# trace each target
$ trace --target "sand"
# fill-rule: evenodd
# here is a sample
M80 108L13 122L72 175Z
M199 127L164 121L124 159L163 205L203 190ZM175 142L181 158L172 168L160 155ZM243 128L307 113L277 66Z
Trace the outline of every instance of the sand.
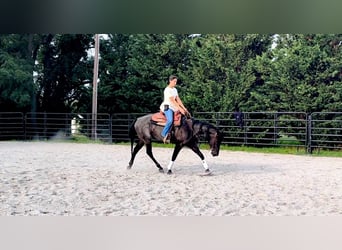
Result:
M58 142L0 142L0 215L25 216L75 216L103 215L114 216L246 216L299 216L342 215L342 158L288 155L221 151L219 157L212 157L207 150L203 150L208 164L213 172L212 176L201 176L204 170L198 156L188 149L182 149L173 167L173 175L161 174L146 154L144 148L139 152L131 170L126 170L130 157L130 147L125 145L81 144ZM172 155L172 149L164 148L153 148L154 155L165 169Z

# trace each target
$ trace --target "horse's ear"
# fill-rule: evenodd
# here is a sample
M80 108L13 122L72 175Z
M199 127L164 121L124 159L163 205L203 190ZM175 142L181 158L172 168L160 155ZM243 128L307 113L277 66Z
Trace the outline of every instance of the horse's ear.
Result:
M224 128L222 129L220 129L219 132L220 137L223 138L226 131L226 129Z

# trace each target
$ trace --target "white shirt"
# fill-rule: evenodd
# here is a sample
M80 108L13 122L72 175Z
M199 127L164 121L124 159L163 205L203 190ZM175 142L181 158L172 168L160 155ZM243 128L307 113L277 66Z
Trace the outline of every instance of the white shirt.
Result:
M174 111L176 111L179 109L172 104L174 103L171 103L170 98L171 96L174 100L178 95L178 92L176 88L171 88L167 86L164 90L164 99L161 105L160 104L160 108L163 112L164 110L164 105L169 105L169 108Z

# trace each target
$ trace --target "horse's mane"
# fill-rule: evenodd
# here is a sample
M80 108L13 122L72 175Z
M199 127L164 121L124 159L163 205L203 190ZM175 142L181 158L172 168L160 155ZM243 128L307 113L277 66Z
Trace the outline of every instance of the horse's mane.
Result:
M195 135L202 135L207 138L212 131L219 132L217 128L213 125L207 122L194 119L193 120L193 131Z

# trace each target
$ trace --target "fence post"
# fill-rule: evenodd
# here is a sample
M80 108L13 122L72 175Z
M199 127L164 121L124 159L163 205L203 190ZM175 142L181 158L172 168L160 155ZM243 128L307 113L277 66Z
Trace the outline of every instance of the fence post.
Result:
M46 138L47 140L47 114L48 113L44 112L44 121L43 122L44 126L43 124L44 130L43 135L45 140Z
M71 128L72 123L73 113L69 113L67 114L66 115L66 135L67 137L71 137L72 133Z
M112 116L113 115L109 114L109 135L110 139L109 137L109 143L112 143L113 142L112 127Z
M312 116L310 113L307 117L307 130L306 137L307 135L306 141L307 153L312 154Z
M24 114L23 112L22 114L23 126L24 140L25 142L27 139L27 135L26 126L26 113Z
M219 120L220 116L220 113L217 112L215 116L216 123L216 127L219 128L220 124Z
M274 115L274 129L273 136L274 136L273 140L275 145L279 144L278 143L277 133L278 133L277 129L278 121L277 123L278 119L278 112L275 112Z
M243 113L244 129L244 145L247 145L248 140L247 131L247 123L246 121L248 117L249 119L249 117L248 113L246 116L246 113Z

